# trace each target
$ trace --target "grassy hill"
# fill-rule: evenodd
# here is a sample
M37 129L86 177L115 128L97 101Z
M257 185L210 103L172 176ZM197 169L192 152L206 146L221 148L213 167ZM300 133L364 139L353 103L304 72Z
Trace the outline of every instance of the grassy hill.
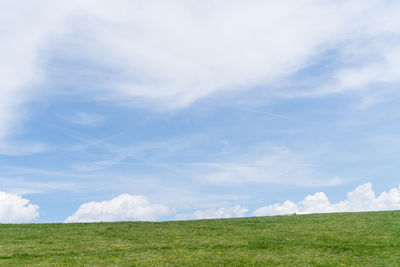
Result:
M160 222L156 223L140 222L75 224L39 224L17 225L0 225L0 266L157 266L161 265L178 266L246 266L250 265L321 266L400 266L400 212L381 212L326 214L284 216L191 221Z

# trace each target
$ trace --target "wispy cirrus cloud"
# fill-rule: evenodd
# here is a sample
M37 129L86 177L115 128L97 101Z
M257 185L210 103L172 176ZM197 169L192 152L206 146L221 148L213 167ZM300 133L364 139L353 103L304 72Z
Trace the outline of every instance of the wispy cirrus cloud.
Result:
M67 118L70 122L83 126L92 127L98 126L105 122L107 118L106 116L99 115L95 114L91 114L84 112L77 112L77 113Z
M7 141L9 142L0 142L0 155L17 156L21 156L34 154L46 152L52 149L50 146L43 143L35 143L29 142L31 143L23 142L16 142L18 143Z
M65 27L65 22L71 9L69 5L62 4L56 5L50 1L40 0L34 1L27 3L20 1L12 1L6 0L0 2L0 8L4 13L0 19L0 30L2 33L0 39L0 95L0 144L15 130L20 120L24 119L26 113L28 112L23 105L33 98L39 91L35 85L39 84L45 80L46 72L41 64L43 60L42 55L43 50L49 40L56 34L62 34Z
M122 102L154 109L166 108L175 109L187 106L196 101L219 92L240 91L262 86L268 91L272 83L274 89L267 96L284 98L286 89L279 86L279 82L315 63L315 58L328 51L337 51L333 66L325 75L333 82L312 84L306 88L298 88L290 93L291 97L327 94L368 88L371 83L398 84L399 79L398 66L399 22L400 4L392 1L324 1L288 0L277 3L257 0L248 2L232 1L229 5L214 1L192 2L171 1L167 3L157 0L147 2L118 0L111 4L106 1L71 1L55 5L52 1L38 0L29 4L19 1L2 1L0 8L9 15L1 17L0 26L2 30L0 71L2 75L0 109L0 139L6 138L22 117L23 104L33 97L38 90L32 90L33 85L44 80L51 72L42 62L51 61L51 53L43 53L48 50L57 51L57 58L75 58L88 63L76 67L84 71L91 66L99 67L92 70L96 75L89 83L91 90L86 91L88 97L97 97L117 103ZM71 81L79 77L62 76ZM101 71L101 67L107 68L107 75ZM70 75L77 75L78 71Z
M48 182L33 180L35 179L29 179L21 177L16 178L12 178L5 176L0 177L0 183L3 189L10 193L15 194L40 194L47 193L50 191L72 191L77 188L77 184L73 182L69 181L46 181Z
M272 147L260 144L258 148L234 159L218 162L206 163L195 163L190 166L196 173L195 177L202 181L213 184L224 184L228 185L241 184L280 184L310 186L336 186L344 182L339 177L325 177L318 174L313 165L308 163L304 157L292 151L288 148L282 147Z

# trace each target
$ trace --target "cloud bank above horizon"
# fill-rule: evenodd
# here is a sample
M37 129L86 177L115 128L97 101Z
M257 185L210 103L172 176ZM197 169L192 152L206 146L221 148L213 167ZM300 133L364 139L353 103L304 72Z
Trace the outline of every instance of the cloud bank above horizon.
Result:
M201 210L197 210L191 213L181 213L175 209L162 204L152 204L146 197L138 195L122 194L110 200L105 200L100 202L92 201L81 205L73 214L63 221L67 223L89 222L145 221L174 220L192 220L226 218L256 216L270 216L296 214L328 213L343 212L383 211L394 210L400 210L400 186L383 192L376 196L371 183L365 183L347 194L347 199L334 203L330 203L325 193L321 192L309 195L297 203L290 200L285 201L281 204L277 203L258 208L249 214L248 209L242 206L238 205L230 207L224 207ZM30 201L18 195L0 192L0 223L24 223L32 221L39 216L39 206L29 203Z
M74 214L64 221L69 223L76 222L100 222L123 221L155 221L167 216L175 214L174 220L191 220L223 218L244 217L249 216L248 209L242 206L238 205L231 207L224 207L201 210L197 210L191 213L179 213L175 209L159 204L151 204L144 196L134 196L127 194L123 194L111 200L99 202L90 202L82 204ZM380 211L393 210L400 210L400 186L383 192L376 197L370 182L357 187L357 188L347 194L347 199L336 203L330 203L325 193L319 192L309 195L302 200L296 203L288 200L281 204L277 203L261 207L252 212L251 215L256 216L269 216L295 214L329 213L344 212Z

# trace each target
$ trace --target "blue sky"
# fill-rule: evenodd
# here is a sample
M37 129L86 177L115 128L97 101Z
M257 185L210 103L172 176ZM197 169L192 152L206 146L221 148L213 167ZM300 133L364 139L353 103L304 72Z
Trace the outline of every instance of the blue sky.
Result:
M395 1L257 1L167 1L72 1L62 4L38 0L29 3L5 0L0 3L0 40L0 222L52 222L190 219L320 212L400 209L399 164L400 141L398 120L400 112L398 87L400 83L400 4Z

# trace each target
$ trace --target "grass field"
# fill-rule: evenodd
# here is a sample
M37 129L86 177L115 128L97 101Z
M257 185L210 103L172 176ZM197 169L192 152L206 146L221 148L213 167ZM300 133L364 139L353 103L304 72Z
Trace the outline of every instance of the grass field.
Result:
M161 265L174 266L260 266L270 265L303 266L400 266L400 212L379 212L305 215L229 219L190 221L160 222L156 223L140 222L75 224L46 224L0 225L0 266L157 266Z

